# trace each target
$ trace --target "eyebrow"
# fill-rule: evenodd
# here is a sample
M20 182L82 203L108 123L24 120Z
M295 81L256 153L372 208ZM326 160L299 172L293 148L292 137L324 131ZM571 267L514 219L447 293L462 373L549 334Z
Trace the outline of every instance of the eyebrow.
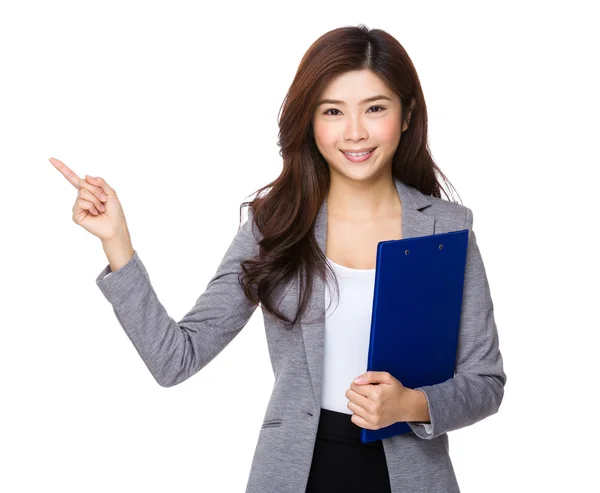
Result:
M382 95L377 95L365 99L359 102L359 104L363 104L365 103L374 101L384 99L391 101L392 101L389 97ZM317 103L317 107L323 104L336 104L345 105L345 102L341 100L325 99L323 99Z

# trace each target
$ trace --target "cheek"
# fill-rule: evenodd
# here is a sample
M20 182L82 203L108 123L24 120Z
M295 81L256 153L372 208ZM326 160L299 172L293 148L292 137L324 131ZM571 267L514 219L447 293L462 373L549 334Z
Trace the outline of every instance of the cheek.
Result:
M400 122L395 119L390 119L385 121L382 121L380 126L378 126L377 135L378 140L382 143L386 143L393 144L397 143L399 139L401 134L400 129Z
M326 152L336 145L338 139L337 134L335 130L333 125L319 125L319 122L313 125L315 140L319 148Z

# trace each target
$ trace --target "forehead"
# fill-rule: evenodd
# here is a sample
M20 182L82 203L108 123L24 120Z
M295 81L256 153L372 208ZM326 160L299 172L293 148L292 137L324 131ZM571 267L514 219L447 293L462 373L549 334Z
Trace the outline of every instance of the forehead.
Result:
M384 95L393 100L397 99L396 95L387 86L377 75L368 70L361 70L347 72L336 76L325 88L322 92L319 99L336 99L345 101L349 103L357 103L367 97L375 95Z

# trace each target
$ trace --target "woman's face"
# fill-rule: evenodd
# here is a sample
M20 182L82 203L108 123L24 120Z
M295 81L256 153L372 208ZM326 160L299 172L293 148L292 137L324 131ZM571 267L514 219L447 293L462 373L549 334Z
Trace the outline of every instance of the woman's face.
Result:
M330 83L322 93L313 117L313 127L316 144L320 152L329 164L332 181L341 178L345 180L365 181L379 178L385 174L391 174L391 165L393 156L400 141L401 133L408 128L407 123L401 131L401 105L399 97L393 92L374 74L367 70L348 72L339 76ZM366 159L347 157L343 151L357 151L376 148Z

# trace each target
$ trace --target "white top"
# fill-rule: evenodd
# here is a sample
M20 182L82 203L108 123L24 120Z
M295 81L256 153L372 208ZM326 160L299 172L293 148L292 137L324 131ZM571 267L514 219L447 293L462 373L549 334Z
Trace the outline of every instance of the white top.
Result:
M327 282L325 290L325 304L326 310L325 331L324 366L321 408L348 414L354 414L347 406L349 401L345 394L355 377L366 372L367 368L371 320L375 278L375 269L355 269L340 265L328 258L327 260L335 272L339 286L339 301L336 297L335 286ZM421 423L427 432L431 433L431 423Z

